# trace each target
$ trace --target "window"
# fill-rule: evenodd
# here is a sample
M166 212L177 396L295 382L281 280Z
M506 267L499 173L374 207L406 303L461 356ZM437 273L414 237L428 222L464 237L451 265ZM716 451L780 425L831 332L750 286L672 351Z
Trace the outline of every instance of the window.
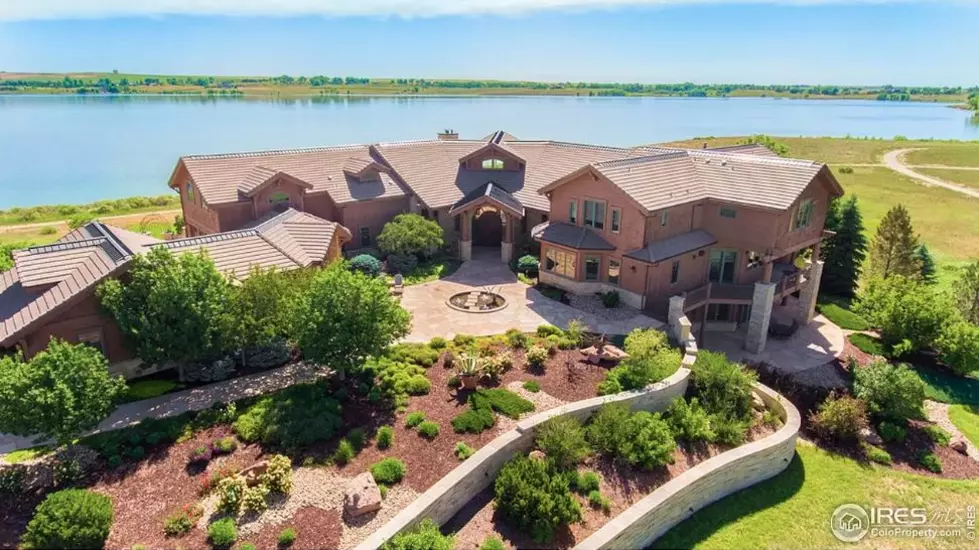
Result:
M718 214L722 217L733 219L736 218L736 211L734 208L726 207L721 207Z
M437 222L438 222L440 218L440 214L438 210L433 210L432 213L432 219Z
M605 202L601 201L597 201L585 200L583 205L584 211L584 225L587 227L591 227L597 229L604 229L605 213Z
M599 257L591 256L587 256L585 259L585 280L590 281L595 281L599 280L600 266L601 261Z
M482 169L487 170L504 170L504 161L500 159L494 158L487 158L482 161Z
M87 345L100 351L104 355L106 355L104 344L102 340L102 332L101 328L95 328L78 333L78 343Z
M607 280L610 284L619 285L620 270L621 270L619 261L614 259L609 259L608 263Z
M560 275L570 278L576 278L576 254L548 248L545 253L545 270Z
M714 283L729 284L734 282L737 260L737 251L733 250L715 249L710 251L709 264L709 281Z
M275 204L288 203L290 199L286 193L282 192L275 192L269 196L268 202L273 205Z
M793 225L793 230L797 230L805 228L811 224L814 212L814 208L815 202L811 199L805 199L800 205L796 213Z
M621 209L617 208L612 208L611 213L610 228L612 233L619 233L621 224Z
M367 247L371 246L371 235L369 227L362 227L359 229L360 237L360 242L362 247Z
M456 215L454 218L454 230L458 232L461 230L461 215Z
M572 200L569 204L569 223L576 225L578 216L578 204L577 200Z
M671 285L677 283L679 278L680 262L681 260L677 259L672 262L670 282Z
M747 269L752 269L762 265L762 256L758 253L754 251L747 251L746 266Z
M186 185L186 193L188 201L195 202L195 192L193 183L188 181Z
M668 210L664 210L661 214L661 227L663 227L667 226L668 222L668 214L669 214Z

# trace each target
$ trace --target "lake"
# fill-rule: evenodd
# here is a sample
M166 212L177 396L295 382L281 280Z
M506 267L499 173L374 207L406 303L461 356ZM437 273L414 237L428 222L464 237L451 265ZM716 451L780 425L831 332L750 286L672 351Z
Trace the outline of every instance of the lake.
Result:
M325 97L293 99L212 98L167 96L0 96L0 208L43 204L76 203L138 195L153 195L169 193L166 183L180 155L432 138L441 129L452 128L469 138L479 138L501 128L522 139L538 138L626 146L706 136L762 134L789 136L855 136L960 139L979 139L979 128L970 122L970 114L943 104L905 103L852 100L797 100L762 98L648 98L508 97Z

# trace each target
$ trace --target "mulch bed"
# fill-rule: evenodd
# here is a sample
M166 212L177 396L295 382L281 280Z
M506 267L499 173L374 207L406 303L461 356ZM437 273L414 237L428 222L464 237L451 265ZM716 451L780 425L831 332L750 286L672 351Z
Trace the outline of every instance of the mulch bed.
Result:
M19 493L15 499L6 494L0 497L0 548L16 548L23 532L30 520L36 507L44 498L45 494L40 491L28 493Z
M294 528L297 534L295 541L289 548L293 550L310 550L333 549L340 547L342 531L342 521L341 513L336 510L328 510L312 507L307 507L299 510L292 519L286 522L264 527L258 534L241 539L254 544L257 549L269 549L277 547L279 534L286 528Z
M849 336L846 336L843 352L837 360L841 363L842 368L845 370L849 370L849 363L851 359L855 361L859 367L863 367L873 362L874 356L863 351L858 348L851 343Z
M885 448L891 455L894 462L891 468L920 475L953 479L974 479L979 478L979 462L946 446L938 446L922 431L923 427L934 424L922 421L913 420L909 422L907 439L903 444L895 443L885 443ZM940 460L942 467L942 473L934 473L921 467L918 460L920 453L931 450Z
M611 520L670 480L701 462L732 448L733 447L701 444L691 447L680 444L674 453L674 463L650 471L629 467L604 456L594 457L579 467L579 471L596 470L602 478L599 490L611 503L609 512L590 507L586 497L574 494L582 509L582 522L558 530L554 540L544 544L533 541L528 534L513 527L494 509L492 485L479 493L448 522L442 528L443 533L455 533L457 550L478 548L488 536L498 536L510 548L530 549L569 548L583 541ZM761 439L775 432L770 427L758 426L749 433L749 442Z

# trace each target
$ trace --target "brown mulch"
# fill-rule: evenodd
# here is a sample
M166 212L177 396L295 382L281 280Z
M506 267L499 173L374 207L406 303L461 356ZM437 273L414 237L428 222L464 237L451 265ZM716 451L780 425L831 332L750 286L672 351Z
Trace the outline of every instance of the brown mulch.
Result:
M680 444L674 453L674 463L650 471L629 467L604 456L594 457L578 468L580 472L591 470L599 473L602 479L599 490L610 502L610 512L590 507L586 497L574 493L582 509L582 522L559 529L553 541L543 544L533 541L529 535L512 526L493 508L493 486L488 487L479 493L441 528L444 533L455 533L456 550L477 549L489 536L498 536L508 548L533 549L570 548L583 541L615 517L667 482L699 463L732 448L728 446L699 444L691 447ZM771 428L760 426L750 431L749 442L761 439L774 432Z
M11 498L10 495L4 494L0 498L0 548L16 548L20 538L31 518L37 505L44 499L45 493L40 491L25 493L19 493L16 498Z
M861 367L868 365L873 361L873 355L867 353L854 346L850 341L849 335L845 339L844 350L837 360L840 362L841 366L844 370L849 370L849 363L851 358Z
M294 528L297 534L295 541L289 548L293 550L311 550L334 549L340 547L342 532L342 518L339 510L328 510L312 507L306 507L297 511L293 518L286 522L278 524L265 526L259 533L242 539L253 544L260 549L269 549L277 547L279 534L286 528Z
M885 443L885 449L891 454L893 461L891 468L920 475L953 479L974 479L979 478L979 463L966 455L961 454L947 446L939 446L933 443L922 428L933 424L929 422L913 420L909 422L907 439L903 444L897 443ZM940 460L942 467L942 473L934 473L920 466L918 459L920 453L931 450Z

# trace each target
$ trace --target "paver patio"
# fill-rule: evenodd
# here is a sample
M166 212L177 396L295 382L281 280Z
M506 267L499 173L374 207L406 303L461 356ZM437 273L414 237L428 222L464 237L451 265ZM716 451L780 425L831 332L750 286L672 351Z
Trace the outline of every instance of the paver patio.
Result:
M478 336L500 334L511 328L532 332L541 324L550 324L564 328L573 319L581 319L591 331L608 334L625 334L638 327L661 328L663 323L639 313L629 319L616 321L577 309L546 297L536 290L520 282L508 266L500 261L498 249L478 250L474 248L473 259L463 264L453 275L437 281L406 287L401 304L413 314L412 331L404 340L412 342L425 342L436 336L450 338L460 333ZM505 309L487 313L471 313L454 310L445 303L455 293L487 289L502 295L508 301Z

